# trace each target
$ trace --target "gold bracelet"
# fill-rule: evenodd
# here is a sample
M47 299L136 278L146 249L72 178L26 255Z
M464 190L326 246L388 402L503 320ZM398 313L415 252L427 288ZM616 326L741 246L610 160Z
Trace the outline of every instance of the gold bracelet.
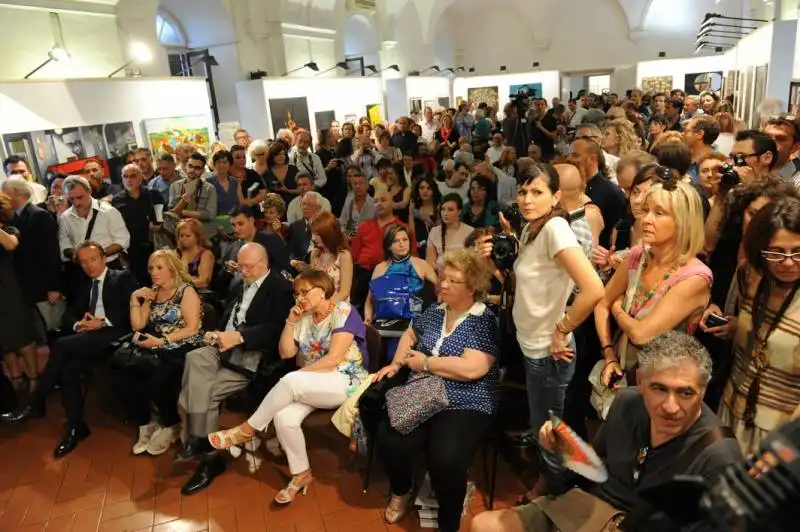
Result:
M567 335L571 332L567 328L563 326L561 322L557 322L556 325L556 330L561 333L565 335Z
M577 328L577 326L570 318L568 314L569 313L565 313L563 317L569 324L572 328L573 330Z

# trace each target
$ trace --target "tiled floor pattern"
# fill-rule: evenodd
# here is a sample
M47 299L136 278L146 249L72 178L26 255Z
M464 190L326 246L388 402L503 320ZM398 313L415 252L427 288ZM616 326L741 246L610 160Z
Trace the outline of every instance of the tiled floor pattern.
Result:
M191 473L191 469L172 467L172 451L159 457L133 456L130 450L135 438L135 428L124 425L115 417L94 405L113 405L112 397L90 394L88 420L94 433L66 458L57 461L51 454L61 434L63 414L57 397L51 398L47 419L34 421L22 427L0 427L0 531L68 531L85 532L152 531L156 532L235 531L303 532L356 530L366 532L393 530L414 531L420 527L416 515L408 515L399 525L386 526L381 518L388 488L377 462L370 491L363 496L356 460L347 449L347 441L333 429L321 413L308 420L306 434L315 480L306 497L300 496L288 507L277 509L270 504L274 496L287 482L285 462L264 452L264 463L256 474L249 473L243 457L230 463L228 469L209 489L190 497L181 496L180 489ZM501 460L495 508L508 507L522 488L505 462ZM462 530L468 530L472 516L484 510L480 460L477 456L471 475L478 483L478 490L462 523ZM226 413L223 417L223 426L232 426L243 418L241 414Z

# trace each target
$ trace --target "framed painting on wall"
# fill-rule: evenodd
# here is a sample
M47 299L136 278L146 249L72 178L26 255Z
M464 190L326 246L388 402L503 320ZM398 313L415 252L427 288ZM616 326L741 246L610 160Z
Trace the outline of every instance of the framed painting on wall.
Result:
M194 145L206 153L211 144L210 122L209 115L194 115L167 118L151 119L143 121L145 132L149 147L154 155L165 153L173 153L178 144L187 143Z
M272 125L273 129L272 134L273 138L276 136L278 131L285 128L293 132L300 128L309 130L310 126L309 112L306 97L291 98L269 99L269 105Z
M439 97L438 100L438 106L441 108L445 108L445 109L450 107L450 97Z
M467 99L477 107L480 103L485 103L489 106L497 109L498 107L499 98L498 87L494 86L495 87L486 87L472 88L468 89Z
M535 98L541 98L543 94L542 89L542 83L529 83L527 84L520 84L510 85L509 90L509 95L517 95L521 89L527 90L529 100Z
M800 112L800 82L796 81L790 82L790 89L788 102L788 113L792 115L797 116Z
M409 113L411 114L416 113L421 114L423 109L423 102L422 98L409 98Z
M327 111L314 112L316 127L318 130L329 129L332 122L336 121L335 115L335 111L331 110Z
M374 126L381 123L383 121L382 114L382 104L368 104L366 107L367 116L369 119L371 124Z
M717 72L695 73L685 74L684 90L687 95L698 95L704 91L710 90L718 93L722 87L722 71Z
M646 93L654 93L663 92L669 95L670 92L673 88L673 76L657 76L655 77L647 77L642 79L642 90Z

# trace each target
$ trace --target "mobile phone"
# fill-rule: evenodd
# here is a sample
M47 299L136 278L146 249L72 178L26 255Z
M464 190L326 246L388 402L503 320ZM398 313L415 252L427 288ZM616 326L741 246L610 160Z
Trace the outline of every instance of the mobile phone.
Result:
M729 320L722 316L715 314L711 314L706 318L705 323L706 327L712 328L713 327L719 327L728 324Z
M625 376L624 371L620 374L616 372L612 372L611 377L610 375L609 382L607 388L609 389L613 389L618 382L622 380Z

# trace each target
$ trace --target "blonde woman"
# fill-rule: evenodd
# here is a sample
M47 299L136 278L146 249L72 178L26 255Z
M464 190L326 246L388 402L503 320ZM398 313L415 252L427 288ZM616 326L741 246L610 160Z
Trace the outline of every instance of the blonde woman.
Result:
M636 148L636 133L632 123L626 119L615 119L608 123L604 128L601 143L602 148L610 154L619 157Z
M712 277L711 270L696 258L704 244L702 201L692 185L680 182L681 176L674 170L658 167L656 173L665 179L660 183L652 185L644 195L640 218L642 243L632 247L623 265L617 269L606 287L604 297L594 310L595 322L606 364L602 377L605 385L609 384L612 374L623 375L626 371L629 384L634 377L640 348L662 332L669 330L679 330L692 335L709 300ZM612 316L622 333L615 344L611 334L611 320ZM624 367L620 364L624 357Z
M177 237L177 250L190 279L196 289L208 288L212 278L215 258L211 248L211 244L197 219L187 218L179 222L176 229Z
M171 250L157 250L150 257L148 264L153 286L140 288L131 295L130 308L133 350L140 360L151 359L151 364L117 365L114 374L115 387L125 408L127 420L139 427L139 437L133 448L133 453L138 455L147 452L152 455L164 454L176 439L180 420L177 408L185 357L188 352L203 345L201 332L202 308L200 299L192 284L186 268L176 252ZM151 419L151 404L157 408L160 420Z

